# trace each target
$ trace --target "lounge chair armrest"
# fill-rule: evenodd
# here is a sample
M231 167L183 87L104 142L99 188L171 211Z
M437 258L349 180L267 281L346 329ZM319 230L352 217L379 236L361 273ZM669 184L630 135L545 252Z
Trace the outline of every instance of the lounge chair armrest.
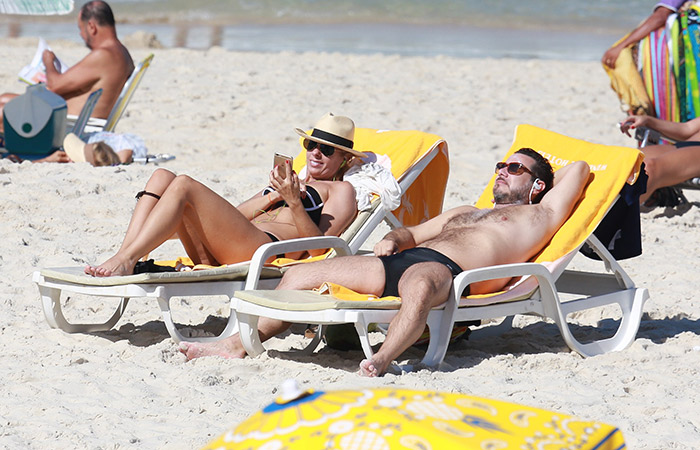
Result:
M548 285L550 289L554 289L554 281L550 272L544 265L537 263L519 263L500 265L474 269L465 271L456 276L454 280L454 290L455 294L452 299L458 304L460 295L468 285L477 282L502 278L510 278L526 276L535 276L541 289L543 285Z
M302 251L331 248L335 250L338 256L343 256L353 254L345 241L339 237L331 236L316 236L314 237L301 238L268 243L259 247L252 257L245 288L247 290L256 289L257 284L265 261L272 256L279 254Z

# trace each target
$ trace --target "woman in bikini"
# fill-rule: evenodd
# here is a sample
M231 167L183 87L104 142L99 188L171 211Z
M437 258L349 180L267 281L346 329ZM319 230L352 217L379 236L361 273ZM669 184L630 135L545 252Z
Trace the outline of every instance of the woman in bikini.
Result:
M86 266L84 273L100 277L132 274L138 260L156 248L176 233L189 257L197 264L222 265L249 260L259 246L273 241L324 235L339 235L354 218L357 212L354 189L350 183L340 180L354 156L364 157L364 153L353 149L354 124L350 118L326 114L314 127L310 135L297 128L295 132L304 138L303 144L306 149L307 174L302 183L288 161L281 167L274 167L270 174L270 186L236 207L204 185L185 175L176 175L165 169L156 170L147 183L145 189L136 195L138 200L121 247L115 255L99 266Z
M620 125L621 131L631 137L630 130L640 127L646 127L657 131L664 137L677 142L673 144L650 145L640 149L645 154L645 171L648 175L647 190L639 199L644 204L657 189L675 185L684 181L700 176L700 118L692 119L686 122L674 122L643 115L633 115L627 117Z

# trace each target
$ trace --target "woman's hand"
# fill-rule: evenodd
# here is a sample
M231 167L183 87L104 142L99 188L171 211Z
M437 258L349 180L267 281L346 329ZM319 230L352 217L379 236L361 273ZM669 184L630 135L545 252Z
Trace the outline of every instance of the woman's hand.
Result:
M285 161L284 167L275 166L270 174L270 185L282 199L284 199L288 205L300 203L300 194L302 190L302 186L298 176L293 170L289 161Z
M634 115L627 117L624 121L620 123L620 130L628 136L631 137L630 130L635 128L640 127L645 125L647 116L641 116Z

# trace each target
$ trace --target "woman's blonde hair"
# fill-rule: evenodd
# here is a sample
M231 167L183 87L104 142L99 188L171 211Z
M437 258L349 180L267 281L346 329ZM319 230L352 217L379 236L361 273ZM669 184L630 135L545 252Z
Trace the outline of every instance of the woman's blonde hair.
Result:
M121 161L116 153L109 145L104 142L97 142L94 147L93 151L94 155L95 166L108 166L119 165Z

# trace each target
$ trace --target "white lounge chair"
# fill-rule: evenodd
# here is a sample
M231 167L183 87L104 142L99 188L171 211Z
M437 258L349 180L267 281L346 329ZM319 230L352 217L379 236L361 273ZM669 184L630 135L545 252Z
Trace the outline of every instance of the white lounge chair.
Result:
M625 348L634 340L648 293L646 289L636 287L631 279L593 233L614 202L626 181L635 181L643 157L637 149L593 144L527 125L521 125L516 128L515 140L506 158L521 147L530 147L546 155L555 168L572 161L585 160L591 165L592 179L570 217L547 246L532 262L484 268L466 271L455 278L453 289L447 304L432 310L429 316L430 341L423 363L431 367L443 360L455 322L511 316L517 314L530 314L552 319L557 323L567 345L582 355L587 356ZM398 300L342 300L310 291L268 291L248 290L236 292L232 304L240 323L240 335L248 354L254 356L264 351L257 330L258 317L267 317L292 322L326 324L354 323L365 354L369 359L373 355L366 328L372 323L389 323L401 305ZM566 317L576 312L615 303L620 306L622 317L618 332L611 338L582 343L572 335ZM504 277L525 277L505 292L487 296L459 297L465 287L473 282ZM613 274L564 270L585 242L601 257L606 269ZM477 204L481 208L490 208L495 175ZM562 292L578 295L576 299L561 299ZM318 343L316 339L310 344L309 351Z
M306 249L315 238L268 243L260 247L250 262L231 266L192 272L150 273L117 277L97 278L85 275L80 267L48 268L34 272L33 279L40 291L44 313L50 326L70 333L104 331L111 329L118 321L131 298L139 297L154 298L158 301L167 330L175 341L200 341L215 340L227 337L236 331L236 317L232 310L226 328L217 337L188 337L179 332L172 318L171 301L172 297L195 296L226 296L231 299L234 292L241 289L272 289L277 285L285 267L269 267L262 264L272 255ZM371 209L360 213L352 224L340 237L326 237L319 248L339 247L341 254L356 252L375 228L384 220L391 227L418 223L441 212L449 165L446 141L436 135L414 131L382 131L367 129L356 129L355 144L357 148L380 155L388 155L392 161L392 171L403 191L401 207L392 212L384 210L378 201L374 201ZM61 297L70 293L119 299L116 309L109 319L100 323L74 323L64 316ZM295 161L295 170L299 170L304 159L303 152Z

